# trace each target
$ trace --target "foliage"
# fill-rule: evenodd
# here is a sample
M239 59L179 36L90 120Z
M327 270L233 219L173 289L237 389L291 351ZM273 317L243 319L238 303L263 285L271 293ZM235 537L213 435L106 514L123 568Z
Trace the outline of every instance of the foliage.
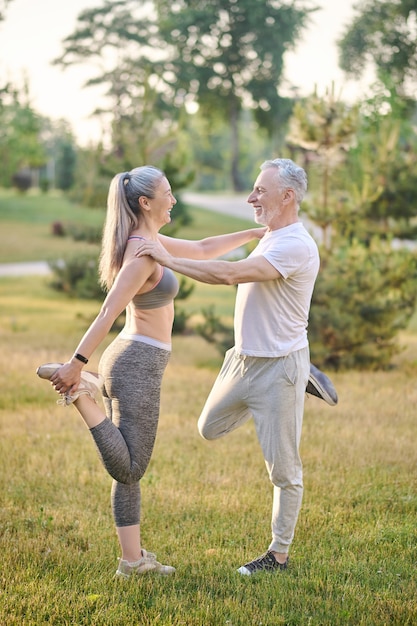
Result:
M187 299L193 292L195 288L195 284L193 282L189 281L182 275L179 279L179 290L175 300L174 301L174 312L175 310L172 334L182 334L186 332L187 328L187 322L191 315L183 308L179 308L178 302Z
M193 219L181 197L180 191L191 183L194 177L194 171L190 167L188 162L189 156L186 155L185 151L181 146L181 150L177 150L175 157L172 153L166 154L161 164L161 168L170 182L175 197L177 201L171 214L172 220L169 224L165 225L161 232L166 235L174 236L180 228L190 225Z
M365 240L377 232L386 237L392 236L413 238L413 220L417 215L416 199L417 175L417 133L414 124L404 116L404 110L397 97L378 93L362 104L362 114L355 147L350 150L347 160L347 166L350 176L346 186L352 197L353 211L349 225L345 225L346 230ZM388 113L380 114L384 108L388 109Z
M75 170L75 183L68 193L68 197L73 201L84 206L92 208L101 208L105 211L107 204L107 198L110 181L117 171L103 171L103 163L105 160L105 153L102 144L88 148L78 149Z
M108 130L106 144L110 145L110 151L102 151L101 166L105 174L129 170L139 164L148 163L159 165L167 154L176 154L179 136L182 107L178 102L174 105L164 92L159 66L155 67L155 51L164 48L156 33L155 16L151 2L139 3L131 0L120 0L116 2L106 2L100 7L85 10L78 16L77 29L65 39L63 54L55 62L62 67L77 63L96 63L97 73L86 84L90 86L103 85L106 89L106 98L109 105L95 110L95 115L99 116Z
M233 346L234 338L233 327L223 323L220 317L216 314L214 304L201 311L204 321L196 325L195 331L208 342L214 345L221 355L223 356L228 349Z
M91 244L100 244L102 237L102 227L100 226L89 225L81 224L69 223L64 226L64 233L69 236L75 241L84 241Z
M68 123L63 120L53 122L48 119L44 119L42 125L41 139L46 151L48 161L40 171L41 180L47 181L47 187L67 191L74 186L77 156L77 148L75 139L72 131Z
M113 154L107 152L100 143L98 146L79 150L77 156L77 165L76 184L70 192L70 197L75 201L90 207L106 209L107 204L107 198L110 181L117 171L122 171L120 160L114 158ZM183 145L173 153L169 153L163 156L159 163L152 163L162 168L170 182L177 201L173 214L172 222L164 228L164 234L173 235L180 227L188 225L192 219L180 197L179 192L184 186L189 186L195 174L189 164L189 158ZM139 161L127 164L129 169L139 166L143 163ZM122 164L126 167L126 161ZM115 166L119 169L111 169Z
M20 170L12 176L11 180L13 185L17 190L21 192L25 192L29 190L32 185L32 175L29 169L25 168Z
M30 103L29 89L27 82L20 91L10 85L3 89L0 95L0 152L2 163L2 167L0 171L0 186L9 187L13 184L13 177L17 177L15 181L21 180L25 173L32 168L38 168L46 162L46 155L40 139L42 124L40 116L35 112ZM25 188L20 186L21 191Z
M75 181L76 148L74 142L68 138L61 141L58 147L56 157L56 184L57 188L66 191L72 187Z
M198 110L195 114L188 116L187 125L185 130L188 138L189 153L193 155L195 178L192 187L199 190L222 191L230 189L230 171L231 149L232 143L230 126L220 114L216 117L215 112L209 117ZM240 142L238 167L241 187L246 190L251 188L253 181L257 176L259 164L271 156L274 152L272 139L268 135L266 130L260 128L253 118L253 112L244 109L240 114L239 123L239 134Z
M166 0L155 0L158 17L158 24L163 41L170 47L164 66L166 81L176 95L182 92L198 104L203 114L210 118L220 115L226 119L231 130L231 174L234 190L242 189L238 168L240 148L238 125L239 114L245 101L250 102L259 123L265 126L272 132L277 123L280 114L285 108L280 104L285 100L279 96L278 89L282 75L284 54L295 42L306 24L309 13L313 10L290 4L280 4L263 0L227 0L217 0L204 4L189 0L173 3Z
M397 101L391 96L391 113L381 114L382 99L369 100L360 107L349 107L335 98L333 90L322 99L315 94L295 106L288 139L294 149L302 148L313 185L304 206L310 219L321 228L322 265L317 282L310 314L309 331L313 360L329 368L370 368L387 367L398 349L398 333L408 322L416 306L416 257L406 250L394 251L392 239L395 233L410 237L413 232L412 218L416 216L414 181L417 173L414 148L417 144L414 130L407 121L394 117Z
M97 254L85 254L48 262L53 272L54 277L50 284L51 288L64 293L73 298L90 299L103 299L103 291L98 282L97 261Z
M415 0L367 0L356 5L356 13L338 43L340 52L340 65L345 72L353 76L359 76L364 73L368 65L375 67L379 78L391 91L397 91L406 101L410 98L415 101L415 87L417 76L417 41L416 37L417 19L417 9Z
M314 92L311 96L300 101L295 104L289 126L289 130L286 141L294 149L302 149L306 155L315 155L308 167L315 170L315 184L312 188L306 207L309 217L321 228L323 240L326 246L330 246L330 233L335 223L337 202L335 198L339 193L332 188L332 178L336 169L345 161L347 152L354 141L355 136L358 126L358 106L349 106L336 96L333 84L330 90L329 88L323 97Z
M189 138L190 151L193 155L195 167L195 180L194 184L197 189L208 190L220 190L227 189L230 185L230 148L231 144L230 129L220 116L216 118L213 114L210 119L199 111L188 117L186 130Z
M221 115L231 126L232 181L236 190L241 187L238 170L239 152L239 116L243 103L249 102L257 117L257 122L272 132L289 112L288 103L277 93L282 74L284 53L296 42L312 9L302 7L300 3L279 5L271 0L217 1L198 5L190 0L174 3L158 0L139 4L131 0L120 0L81 12L76 30L64 40L64 52L56 62L63 67L88 60L97 64L97 73L87 84L105 86L109 107L95 111L111 129L112 157L118 164L110 162L111 171L122 171L133 167L132 163L160 162L166 154L175 154L180 147L179 140L187 112L192 105L199 105L204 115L211 117Z
M403 249L394 252L389 242L384 242L376 237L370 242L369 247L354 241L323 255L324 266L317 280L310 313L309 332L312 360L322 366L333 369L346 368L375 369L388 367L399 350L398 333L407 326L415 310L417 298L417 255Z

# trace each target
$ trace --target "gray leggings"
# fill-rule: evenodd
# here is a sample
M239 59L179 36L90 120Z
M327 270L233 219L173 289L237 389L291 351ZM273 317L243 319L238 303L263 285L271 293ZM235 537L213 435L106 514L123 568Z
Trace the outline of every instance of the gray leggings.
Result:
M103 354L99 365L99 371L104 377L103 399L107 416L105 420L90 430L105 468L114 480L112 486L112 507L114 519L117 527L135 525L140 523L140 480L144 474L150 461L155 441L159 418L161 385L162 377L170 357L169 351L138 341L124 339L117 337L108 347Z

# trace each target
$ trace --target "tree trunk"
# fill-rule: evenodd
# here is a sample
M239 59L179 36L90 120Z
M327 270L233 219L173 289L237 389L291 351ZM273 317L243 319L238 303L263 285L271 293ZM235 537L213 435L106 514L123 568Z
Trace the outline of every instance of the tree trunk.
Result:
M231 137L231 175L233 190L240 193L244 188L241 181L239 173L239 131L238 122L239 120L237 103L234 100L231 104L230 113Z

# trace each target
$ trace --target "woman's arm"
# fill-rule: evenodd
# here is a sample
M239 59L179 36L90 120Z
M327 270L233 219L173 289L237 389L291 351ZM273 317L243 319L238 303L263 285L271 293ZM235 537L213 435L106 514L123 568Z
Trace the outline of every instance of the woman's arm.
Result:
M121 269L112 287L104 301L98 314L82 338L73 354L78 353L89 359L107 335L116 319L121 314L155 269L155 261L148 257L144 264L142 259L131 258ZM73 356L70 360L66 363L51 377L51 381L60 393L72 393L78 388L83 363Z
M178 239L162 235L158 235L159 240L170 254L174 256L200 260L211 259L221 256L253 240L262 238L266 229L264 227L249 229L217 236L208 237L201 240L194 241L182 239Z

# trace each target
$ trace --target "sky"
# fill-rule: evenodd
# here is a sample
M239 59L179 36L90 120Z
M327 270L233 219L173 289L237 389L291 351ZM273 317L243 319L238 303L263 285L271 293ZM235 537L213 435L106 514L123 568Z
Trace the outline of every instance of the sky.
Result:
M22 85L24 76L28 77L32 106L37 112L52 119L65 119L69 121L80 143L86 145L99 137L100 130L97 122L91 119L91 114L100 99L101 92L99 88L83 87L86 80L93 76L94 69L83 66L75 66L64 70L51 65L51 61L62 53L62 40L74 31L78 14L83 10L102 5L102 0L11 0L6 10L4 22L0 22L0 84L9 81L18 86ZM347 82L338 67L336 41L353 15L352 6L356 0L312 0L312 4L323 7L312 16L311 23L295 52L287 53L285 60L285 74L288 82L297 87L300 95L309 95L316 86L320 94L334 82L336 90L346 100L353 100L362 92L364 87L352 81Z

